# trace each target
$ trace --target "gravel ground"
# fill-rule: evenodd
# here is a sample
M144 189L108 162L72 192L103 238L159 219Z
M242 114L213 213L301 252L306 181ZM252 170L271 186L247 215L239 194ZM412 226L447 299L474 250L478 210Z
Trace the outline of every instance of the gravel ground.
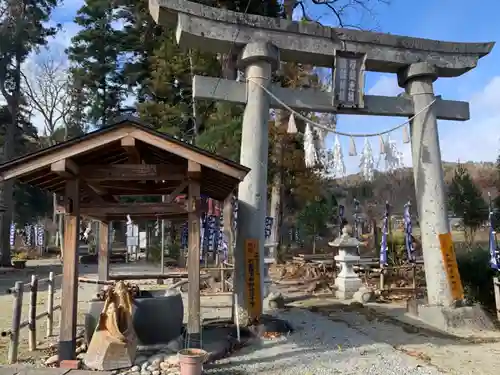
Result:
M243 349L230 358L220 361L212 368L207 368L207 374L250 374L271 375L290 375L294 374L309 375L358 374L389 375L412 374L433 375L442 373L425 363L394 349L390 345L378 342L340 322L336 322L317 314L301 309L292 309L275 316L289 321L296 331L287 337L271 340L265 340L260 343Z
M471 375L478 373L485 375L497 375L500 367L500 342L460 342L450 339L426 335L420 332L405 329L370 313L369 309L354 311L342 308L336 300L311 298L294 304L297 308L281 313L277 316L289 321L296 330L291 336L277 340L266 340L257 345L245 348L207 370L207 374L221 375L225 374L300 375L343 374L434 374ZM0 270L0 329L9 328L12 317L12 296L2 293L17 280L28 282L31 273L36 273L42 278L47 276L50 270L60 275L60 265L48 259L31 264L32 269L4 272ZM226 318L230 316L230 296L202 297L203 316L213 318L217 317ZM31 353L27 351L27 329L21 333L20 358L24 363L37 365L48 354L41 350ZM88 307L85 303L95 294L95 286L83 283L79 288L79 323ZM112 264L113 272L159 272L155 268L142 264ZM40 343L39 348L45 348L48 341L45 337L45 319L37 322ZM8 346L8 339L3 337L0 341L0 365L4 361ZM95 266L80 266L81 276L95 277ZM46 296L45 288L41 286L38 303L41 312L45 307ZM140 286L145 289L167 287L152 284ZM27 317L27 295L23 307L23 320ZM60 304L60 290L57 290L55 303ZM55 331L56 335L60 314L56 314ZM307 311L312 306L316 307L318 312ZM57 336L50 339L55 341Z

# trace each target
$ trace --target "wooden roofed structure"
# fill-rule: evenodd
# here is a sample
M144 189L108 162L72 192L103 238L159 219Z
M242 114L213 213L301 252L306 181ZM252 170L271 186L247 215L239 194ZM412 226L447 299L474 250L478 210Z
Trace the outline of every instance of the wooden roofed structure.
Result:
M124 220L128 214L133 219L183 219L188 221L188 286L189 304L188 332L194 336L200 333L200 304L199 281L201 193L217 200L225 200L249 172L248 168L165 134L158 132L134 117L125 117L104 128L59 144L15 159L0 165L0 181L15 179L63 197L65 220L63 274L59 360L69 360L75 358L75 346L78 281L78 251L80 215L100 220L99 237L99 279L107 279L109 272L109 222L113 220ZM151 203L122 203L119 196L166 196L162 201ZM176 202L175 196L186 194L187 198L183 204Z

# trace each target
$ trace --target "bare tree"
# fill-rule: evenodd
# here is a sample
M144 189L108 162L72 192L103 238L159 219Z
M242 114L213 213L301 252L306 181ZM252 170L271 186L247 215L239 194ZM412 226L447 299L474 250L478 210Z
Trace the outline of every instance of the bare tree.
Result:
M56 49L52 50L46 49L29 65L25 67L26 73L23 73L23 94L35 115L39 115L43 121L43 125L45 142L41 146L51 146L57 143L56 135L56 128L65 127L65 133L64 141L67 137L67 123L66 118L71 110L71 102L69 99L69 76L67 67L63 56L56 56ZM57 201L57 196L53 193L53 222L58 221L58 230L56 234L56 246L62 246L62 216L60 215L58 220L56 211Z
M321 22L321 17L334 15L335 23L342 28L349 28L363 30L367 30L368 23L365 17L367 17L376 23L376 28L378 28L376 13L376 7L379 5L389 5L391 0L309 0L313 5L325 7L325 14L314 20L317 22ZM308 5L309 1L303 0L293 0L293 7L301 9L303 17L309 21L313 20L309 13ZM352 22L354 14L361 20L358 22Z
M68 99L68 72L64 60L49 53L50 54L38 56L34 63L31 63L23 77L24 94L32 110L43 119L44 129L44 134L47 138L49 146L57 143L54 137L55 131L58 127L65 126L65 118L70 110Z

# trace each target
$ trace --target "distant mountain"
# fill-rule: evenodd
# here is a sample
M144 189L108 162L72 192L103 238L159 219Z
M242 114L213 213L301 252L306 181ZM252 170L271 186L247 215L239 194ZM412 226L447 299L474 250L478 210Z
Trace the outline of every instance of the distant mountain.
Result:
M401 214L405 203L410 202L415 203L415 194L412 168L403 168L392 173L376 172L373 182L366 182L360 173L351 175L342 180L332 179L327 182L327 187L346 208L346 216L352 215L354 210L354 199L359 200L363 211L366 215L374 217L382 217L387 200L391 206L394 214ZM479 163L471 162L464 162L463 165L467 168L474 181L482 190L484 198L488 199L488 192L495 198L499 193L499 177L494 163L488 162ZM451 183L458 162L443 162L444 179L446 184Z

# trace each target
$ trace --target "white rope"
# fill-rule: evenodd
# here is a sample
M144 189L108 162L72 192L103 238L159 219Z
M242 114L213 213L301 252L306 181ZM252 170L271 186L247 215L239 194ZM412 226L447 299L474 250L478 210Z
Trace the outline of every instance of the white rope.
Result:
M428 109L436 102L437 98L423 108L403 123L384 131L376 133L353 134L340 132L329 127L319 124L304 116L290 107L281 100L268 89L257 81L256 81L249 78L246 80L250 81L259 86L272 98L279 104L299 118L316 127L338 135L350 137L372 137L381 136L386 134L391 133L407 125L408 124L419 115Z

